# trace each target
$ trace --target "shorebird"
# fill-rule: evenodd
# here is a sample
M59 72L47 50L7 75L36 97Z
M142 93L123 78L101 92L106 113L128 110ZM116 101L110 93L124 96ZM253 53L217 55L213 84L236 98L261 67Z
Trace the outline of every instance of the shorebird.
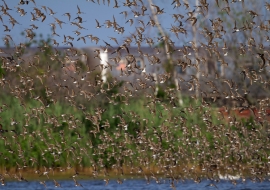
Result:
M78 5L77 4L78 13L77 11L78 16L80 14L84 14L86 13L82 12L81 11Z
M157 15L165 13L164 10L164 8L160 9L160 7L156 5L152 4L151 6L155 7L156 9L156 13L154 14L158 14Z
M63 14L63 16L67 16L69 20L69 22L71 17L70 13L67 13Z
M57 189L57 187L61 187L61 186L57 181L53 179L54 183L54 185Z
M98 21L96 20L98 19L95 19L96 23L96 28L100 28L104 25L100 25Z
M73 176L73 181L75 182L75 186L78 187L82 187L85 188L79 183L78 182Z

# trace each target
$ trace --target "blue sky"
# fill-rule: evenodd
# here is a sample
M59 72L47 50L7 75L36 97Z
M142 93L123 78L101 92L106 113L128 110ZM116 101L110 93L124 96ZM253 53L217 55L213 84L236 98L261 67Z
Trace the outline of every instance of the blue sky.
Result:
M108 36L117 38L119 43L122 43L125 38L131 36L131 33L135 33L135 27L141 25L135 22L131 27L129 23L125 23L124 15L119 13L123 11L128 11L127 19L132 18L135 20L130 8L123 6L124 0L118 0L118 4L121 8L113 8L114 4L114 0L111 0L110 6L107 5L107 0L106 1L106 5L103 5L103 0L100 0L100 5L84 0L35 0L37 8L41 8L41 6L46 6L51 8L56 13L54 16L64 22L62 29L57 25L56 29L56 33L60 35L60 37L54 36L51 37L59 42L60 46L67 46L62 43L64 35L68 36L69 35L75 38L72 42L75 47L84 47L105 45L102 39L114 46L118 45L109 39ZM42 8L41 10L47 15L46 20L42 23L40 18L39 21L30 21L32 16L30 12L34 12L35 5L31 2L27 5L18 5L19 0L6 0L6 2L12 10L8 11L10 15L16 19L21 25L16 24L13 29L9 21L9 17L5 15L2 15L4 22L11 30L10 32L4 32L5 27L0 27L0 33L3 39L8 34L12 37L16 44L29 41L25 37L21 35L21 32L30 27L30 24L34 24L39 27L35 31L37 35L41 34L45 37L52 34L51 27L49 24L55 22L54 17L46 13ZM158 5L162 8L164 8L165 14L162 14L159 18L160 22L165 30L168 32L172 24L177 25L175 24L171 14L178 13L183 14L185 17L183 20L184 28L185 26L190 34L191 34L191 28L186 26L190 26L189 21L185 22L187 15L186 16L187 10L184 10L183 1L180 1L183 5L179 8L172 9L171 1L165 0L153 0L154 4ZM77 21L73 19L77 17L77 4L80 8L83 13L86 13L81 15L84 21L81 25L88 30L79 30L82 34L77 37L74 33L78 26L72 26L66 16L62 15L68 11L71 15L71 21ZM112 29L114 28L107 28L104 26L101 28L95 28L96 24L95 19L99 21L101 25L104 24L105 20L113 20L113 15L114 15L119 25L124 26L125 30L124 34L119 34ZM191 40L191 35L187 36L179 33L179 39L176 38L174 34L170 33L170 35L175 42L175 45L180 46ZM85 45L82 40L77 41L78 37L87 35L91 34L100 38L101 39L97 45L88 38ZM158 31L156 27L155 28L148 26L144 33L146 37L152 37L157 36ZM215 1L210 2L209 10L209 14L215 12L214 7L216 7ZM16 12L18 6L27 12L26 16L21 17L19 13ZM149 16L145 16L143 17L138 17L138 19L144 20L146 24L149 20ZM235 10L241 8L241 3L235 3L230 7L235 6ZM204 19L203 24L207 25L210 19ZM225 5L223 1L219 1L223 8ZM4 46L3 40L0 40L0 46ZM194 5L190 4L190 9L194 10ZM149 5L146 13L150 13ZM148 4L148 1L144 0L145 4ZM1 0L0 5L4 4ZM260 1L261 4L266 1ZM195 2L195 0L188 2ZM146 44L142 44L144 47ZM231 35L227 33L226 35Z
M135 22L131 28L129 23L125 23L124 16L119 12L128 11L127 19L134 18L130 8L122 6L124 1L118 1L120 8L113 8L114 4L114 0L111 0L110 6L106 5L103 5L102 0L99 5L90 1L80 0L35 0L38 9L44 6L50 7L56 14L52 16L48 14L47 15L43 9L40 10L46 14L46 18L44 22L38 21L30 21L32 17L30 12L34 12L33 8L36 6L31 2L27 5L18 5L19 0L6 0L6 2L12 10L8 11L12 17L14 17L21 25L15 25L13 29L8 19L8 16L2 15L4 22L11 30L10 32L3 32L4 27L1 27L1 36L3 37L7 34L11 35L16 44L17 43L29 41L25 37L21 35L21 32L30 27L31 23L39 27L37 30L34 30L38 35L42 33L45 39L47 35L52 35L51 27L49 24L55 22L53 16L64 22L62 29L57 25L56 32L61 37L53 36L52 38L57 40L61 46L65 46L62 43L64 34L74 37L73 45L76 47L83 47L104 45L102 40L97 45L89 39L85 45L81 40L77 42L78 36L76 36L73 31L77 30L77 26L72 26L66 16L62 15L68 11L71 15L71 21L75 22L74 18L77 18L77 5L79 6L82 12L85 12L81 16L85 22L81 24L81 25L88 30L78 30L82 33L80 36L91 34L105 40L113 45L118 46L114 42L109 39L108 36L117 38L119 43L121 43L125 37L132 36L129 34L135 32L135 25L138 26ZM161 6L164 7L166 14L160 16L160 21L165 29L170 27L170 22L173 22L170 13L175 13L180 11L180 9L172 10L172 6L164 1L158 1ZM124 34L119 34L112 29L114 28L107 28L104 26L101 28L95 28L96 25L95 18L102 24L104 24L105 20L113 20L113 14L120 25L125 27L125 31ZM145 33L150 37L157 34L157 30L149 27ZM14 7L19 7L23 9L28 13L22 17L16 12L17 8ZM146 24L150 18L147 15L141 20L145 20ZM4 43L1 39L0 46L4 46ZM4 5L1 1L0 5ZM146 11L150 13L150 10Z

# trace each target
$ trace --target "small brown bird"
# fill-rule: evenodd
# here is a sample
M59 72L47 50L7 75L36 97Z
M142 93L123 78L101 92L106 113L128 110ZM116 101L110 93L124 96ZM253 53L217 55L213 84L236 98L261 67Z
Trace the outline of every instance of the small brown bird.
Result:
M8 27L7 25L3 25L5 28L4 32L10 32L11 31Z
M27 1L21 0L20 0L19 5L24 5L24 4L28 5L29 3L29 1L25 0Z
M42 8L47 14L47 7L45 6L41 6L41 10Z
M74 177L73 180L75 182L75 186L78 187L84 187L79 183L78 182Z
M160 9L160 7L156 5L152 5L154 4L150 5L156 8L156 13L155 14L157 15L165 13L164 10L164 8Z
M123 11L119 13L122 14L123 14L126 20L127 15L127 11Z
M95 19L96 23L96 28L100 28L104 25L100 25L98 21L96 20L98 19Z
M52 8L46 7L48 8L50 12L49 15L53 15L57 13L55 12L51 9Z
M106 187L109 183L109 179L108 178L103 180L106 182L105 185Z
M53 178L54 184L54 185L57 189L57 187L61 187L60 183L59 183L55 180Z
M124 45L119 46L116 50L111 53L111 54L118 53L121 49L125 49L128 54L129 54L129 50L127 46L125 45L127 44L122 44Z
M229 16L230 14L230 7L228 6L223 8L222 7L221 11L225 11Z
M86 13L82 12L81 11L78 5L77 4L78 13L77 11L78 16L80 14L84 14Z
M45 182L46 181L40 181L39 183L45 187L46 189L47 187L47 186Z
M130 22L130 26L134 25L133 24L133 19L130 19L126 21L126 23Z
M63 16L67 16L69 20L69 22L71 17L70 13L67 13L63 14Z
M264 57L264 54L258 53L256 54L261 58L263 62L260 67L260 71L261 70L265 67L266 61Z
M61 21L55 17L54 16L55 21L60 27L62 30L62 24L67 24L65 22Z
M192 26L194 26L196 24L197 20L197 18L195 17L190 17L185 21L192 21Z
M117 39L114 37L110 37L109 36L110 40L112 40L117 44L119 45Z

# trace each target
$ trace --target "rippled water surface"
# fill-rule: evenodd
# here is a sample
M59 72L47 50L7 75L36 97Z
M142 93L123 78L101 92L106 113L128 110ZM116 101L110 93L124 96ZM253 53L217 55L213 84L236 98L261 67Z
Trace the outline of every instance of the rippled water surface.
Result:
M164 181L160 184L156 184L153 180L150 184L146 184L146 181L141 179L133 180L124 180L123 184L119 185L116 180L110 180L109 184L105 187L105 182L102 180L77 180L83 187L76 187L74 181L70 180L61 180L57 181L61 184L62 189L72 189L76 190L80 189L103 190L123 189L134 190L157 190L172 189L170 186L170 181ZM205 180L198 184L197 184L192 181L188 181L175 183L176 189L185 189L189 190L194 189L222 189L251 190L256 189L261 190L265 190L270 189L270 181L265 181L261 183L255 183L248 181L244 184L239 181L235 187L231 182L223 180L216 184L217 188L212 186L206 186L212 183L208 180ZM8 189L12 190L21 189L33 190L40 189L55 189L53 181L46 181L47 188L40 184L39 181L22 182L8 181L5 186L1 186L0 189Z

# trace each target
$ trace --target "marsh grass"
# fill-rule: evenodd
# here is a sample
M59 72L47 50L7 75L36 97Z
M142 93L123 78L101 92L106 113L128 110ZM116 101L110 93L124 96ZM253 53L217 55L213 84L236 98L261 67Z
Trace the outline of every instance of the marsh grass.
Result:
M231 130L238 131L241 138L241 130L229 124L227 120L222 120L216 108L206 108L202 110L201 102L192 101L189 97L184 97L184 105L174 108L164 99L159 103L153 104L146 98L130 98L128 104L118 101L114 104L110 104L103 99L99 101L97 99L84 104L86 109L82 110L75 106L71 106L64 102L57 102L45 108L39 101L29 99L25 103L27 107L22 106L22 102L10 96L2 96L0 100L1 109L1 123L8 132L0 135L1 169L7 169L12 173L21 172L29 178L35 178L37 170L43 171L44 167L53 168L55 177L66 178L76 169L86 176L92 176L93 166L97 164L100 168L107 168L111 177L120 175L116 166L122 165L124 174L130 176L139 176L143 174L137 170L140 166L143 170L144 175L154 171L162 173L159 167L160 163L155 161L154 157L155 151L151 149L144 143L138 143L138 138L146 138L153 143L162 142L160 147L164 151L155 156L163 156L170 151L179 150L176 166L175 170L179 172L184 168L201 171L203 164L200 160L211 159L211 155L204 155L195 147L208 146L211 150L216 150L216 146L224 144L228 141L225 136L221 136L218 142L213 142L213 137L216 133L217 126L223 126L222 131ZM101 107L106 110L101 116L99 127L100 132L94 135L92 131L96 129L92 122L86 118L85 113L94 115L97 107ZM108 146L102 147L106 135L111 138L111 142L107 142ZM124 150L134 153L127 157L121 157ZM74 168L60 172L60 168L67 168L70 164ZM164 133L169 134L161 139L157 137ZM252 119L245 121L253 126ZM224 152L229 152L229 147L224 147ZM211 124L207 123L205 118L211 119ZM141 159L145 159L145 165L141 165ZM102 177L102 169L101 170L97 177ZM13 120L18 124L10 125ZM111 126L104 126L107 121ZM247 130L253 130L249 126ZM149 108L154 111L150 113ZM168 161L164 160L163 165Z

